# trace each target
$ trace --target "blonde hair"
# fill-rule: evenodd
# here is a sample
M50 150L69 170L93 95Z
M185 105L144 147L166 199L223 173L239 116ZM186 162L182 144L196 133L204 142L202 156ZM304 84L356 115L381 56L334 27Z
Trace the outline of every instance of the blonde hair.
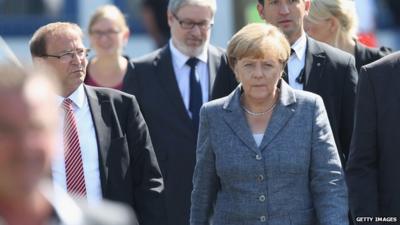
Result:
M93 26L93 25L101 19L105 18L110 19L116 22L116 23L122 31L129 30L124 14L114 5L107 4L97 8L93 15L91 17L89 22L88 31L90 33Z
M312 0L309 13L306 19L314 23L318 23L319 21L327 19L331 17L335 17L339 22L339 27L338 32L336 35L335 47L338 47L338 38L341 36L347 38L352 38L356 37L358 23L356 13L355 2L352 0Z
M264 58L268 55L275 54L278 58L278 60L285 65L290 55L290 45L284 35L279 29L272 25L263 23L253 23L247 25L237 32L231 39L228 46L227 50L227 54L229 65L233 70L238 60L246 57L255 58Z

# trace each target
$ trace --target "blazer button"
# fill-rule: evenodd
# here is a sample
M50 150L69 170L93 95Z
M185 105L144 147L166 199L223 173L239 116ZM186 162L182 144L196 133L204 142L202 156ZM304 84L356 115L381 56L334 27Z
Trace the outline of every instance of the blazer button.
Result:
M264 176L262 175L258 175L257 178L258 181L261 182L264 180Z
M259 201L264 202L266 199L265 195L260 195L259 197Z
M266 220L266 216L261 216L260 219L261 222L265 222Z
M258 154L256 156L256 160L261 160L262 158L262 156Z

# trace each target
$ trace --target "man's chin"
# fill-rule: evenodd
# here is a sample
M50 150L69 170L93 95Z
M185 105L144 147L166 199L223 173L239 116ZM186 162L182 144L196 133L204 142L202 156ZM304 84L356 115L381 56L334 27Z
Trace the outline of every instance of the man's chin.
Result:
M185 50L187 51L184 53L191 57L194 57L200 55L204 48L204 45L200 45L202 46L185 46Z

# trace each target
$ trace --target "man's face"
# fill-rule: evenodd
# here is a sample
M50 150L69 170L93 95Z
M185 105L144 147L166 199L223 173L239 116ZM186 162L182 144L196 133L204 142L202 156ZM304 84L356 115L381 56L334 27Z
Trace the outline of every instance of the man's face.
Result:
M86 49L82 41L80 34L76 31L72 29L67 29L59 32L53 35L49 34L46 38L46 54L49 55L61 56L66 57L66 59L51 57L45 57L47 64L51 66L55 71L59 77L62 87L63 91L62 95L65 97L69 96L72 92L76 90L78 87L84 80L86 73L87 60L86 55Z
M261 18L267 22L278 27L286 36L289 42L292 44L302 35L303 31L303 19L308 13L310 6L310 0L265 0L263 5L259 3L257 5L257 9Z
M172 40L174 44L174 46L184 54L190 57L198 56L208 44L210 37L210 29L213 22L213 17L211 9L209 7L193 5L185 5L179 9L177 13L173 13L168 10L168 21L171 31Z
M27 97L25 94L9 91L0 92L0 104L7 107L0 107L0 199L10 199L23 198L25 194L28 195L34 191L38 182L44 175L48 171L51 157L56 145L56 139L55 135L57 120L56 108L49 99L47 95L34 99ZM40 92L40 87L36 87L37 91ZM46 95L51 94L46 91Z

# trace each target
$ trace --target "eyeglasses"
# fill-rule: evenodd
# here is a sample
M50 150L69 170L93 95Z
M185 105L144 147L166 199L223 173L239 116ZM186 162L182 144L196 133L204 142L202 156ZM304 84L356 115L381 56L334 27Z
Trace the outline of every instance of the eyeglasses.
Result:
M173 13L173 15L183 29L190 30L197 26L201 29L203 30L207 30L211 28L213 25L213 23L209 21L197 22L190 21L186 20L182 20L178 18L176 14Z
M75 54L78 58L82 59L87 57L89 52L90 52L90 49L77 49L73 51L69 51L60 55L54 55L46 54L41 56L44 57L51 57L59 59L62 63L68 63L72 61L75 56Z
M109 37L116 34L120 33L122 31L118 30L111 29L109 30L103 30L105 31L97 30L92 30L88 33L91 35L95 36L97 38L101 38L99 37L105 36Z

